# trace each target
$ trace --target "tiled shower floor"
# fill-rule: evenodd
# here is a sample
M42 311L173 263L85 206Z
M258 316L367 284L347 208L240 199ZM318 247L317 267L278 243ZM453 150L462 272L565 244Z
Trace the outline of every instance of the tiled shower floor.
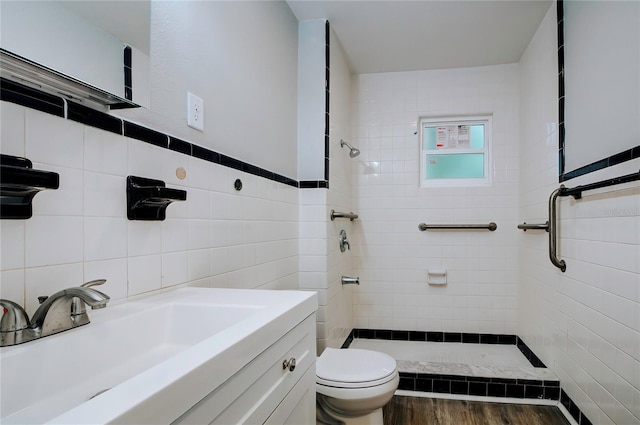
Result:
M386 340L354 338L349 347L373 350L385 353L396 359L399 371L409 373L453 375L472 377L517 379L550 381L559 379L548 368L535 368L515 345L480 344Z

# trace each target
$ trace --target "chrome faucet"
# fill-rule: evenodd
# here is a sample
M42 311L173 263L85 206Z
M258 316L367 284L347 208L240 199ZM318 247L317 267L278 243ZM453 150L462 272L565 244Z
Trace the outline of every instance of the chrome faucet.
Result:
M345 252L346 248L350 250L350 244L347 238L347 235L345 230L344 229L340 231L339 238L339 242L340 250L341 252Z
M0 323L0 346L13 345L44 337L90 323L89 317L86 312L86 304L93 309L104 308L110 299L107 295L90 287L103 284L107 281L100 279L85 283L79 287L74 287L61 290L48 297L38 297L41 303L30 321L27 314L21 306L9 300L0 300L3 314Z

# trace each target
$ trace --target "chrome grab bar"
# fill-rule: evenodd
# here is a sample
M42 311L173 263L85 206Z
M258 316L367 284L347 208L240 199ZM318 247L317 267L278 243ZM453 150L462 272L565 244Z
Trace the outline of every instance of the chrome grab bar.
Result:
M497 224L493 222L486 224L431 224L419 223L418 227L420 231L432 230L453 229L487 229L494 232L497 228Z
M544 230L549 233L549 220L544 223L532 224L528 224L525 222L521 224L517 225L517 228L525 231L530 230Z
M549 212L548 230L549 234L549 257L551 262L563 272L566 272L566 264L564 260L560 260L557 256L557 216L556 201L562 189L562 187L553 191L550 196L548 208Z
M559 196L572 196L577 200L582 198L582 193L586 191L640 180L640 170L639 172L584 185L577 186L573 188L566 188L563 184L551 193L549 200L549 219L548 223L549 241L549 257L552 263L564 273L566 270L566 264L564 260L560 260L557 256L557 220L556 201Z
M352 221L358 218L358 214L352 213L354 212L347 213L341 212L337 212L333 210L331 210L330 217L333 222L336 218L348 218Z

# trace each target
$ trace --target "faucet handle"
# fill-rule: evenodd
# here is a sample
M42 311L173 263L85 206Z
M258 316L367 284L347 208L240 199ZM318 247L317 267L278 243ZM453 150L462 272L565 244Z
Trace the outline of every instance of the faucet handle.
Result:
M96 279L87 282L79 286L82 287L87 287L98 286L103 284L106 283L106 279Z
M0 332L12 332L26 329L30 327L30 321L24 309L18 304L10 300L0 299L0 305L2 308L2 317L0 320Z

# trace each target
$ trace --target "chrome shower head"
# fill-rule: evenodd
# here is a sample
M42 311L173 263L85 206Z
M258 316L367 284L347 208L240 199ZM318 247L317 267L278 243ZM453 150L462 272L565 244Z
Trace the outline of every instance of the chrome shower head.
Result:
M356 157L360 154L360 150L356 148L353 147L343 140L341 140L340 143L341 147L347 146L350 150L349 155L351 158L355 158Z

